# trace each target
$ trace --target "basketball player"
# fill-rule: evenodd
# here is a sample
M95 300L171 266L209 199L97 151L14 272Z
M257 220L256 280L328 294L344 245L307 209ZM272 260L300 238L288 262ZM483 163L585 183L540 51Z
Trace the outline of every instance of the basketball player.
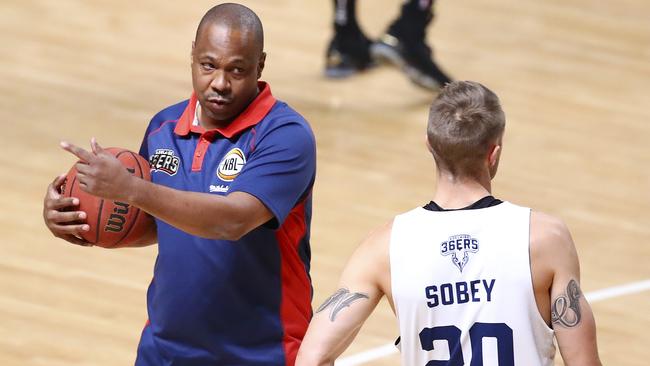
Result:
M273 98L269 84L259 81L265 64L262 23L253 11L239 4L221 4L208 11L199 24L191 55L193 91L190 99L166 108L153 117L147 129L140 153L150 161L152 182L133 177L93 139L90 152L66 142L61 146L82 160L76 165L81 189L97 196L128 203L144 210L156 218L156 232L147 242L159 242L153 280L147 294L149 320L142 333L136 361L137 366L185 365L292 365L311 316L311 285L309 275L310 248L311 194L315 176L315 140L305 119L286 104ZM64 210L74 207L74 199L60 198L60 178L50 186L45 202L44 220L54 235L82 244L78 236L84 225L74 224L86 213Z
M383 296L387 297L397 317L400 331L399 346L403 365L526 365L553 365L555 336L566 365L599 365L594 316L580 288L580 273L577 253L568 230L562 222L554 217L500 200L491 195L491 180L496 174L502 147L505 117L497 97L493 92L477 82L453 82L444 88L431 106L428 125L428 145L437 165L438 183L432 202L398 216L369 235L349 260L340 280L340 288L317 309L298 356L297 365L331 365L352 341L363 323Z
M433 59L431 49L426 43L426 29L433 19L433 10L434 0L405 0L402 6L400 16L395 19L381 38L376 43L369 40L359 26L356 16L356 0L334 0L334 35L330 42L327 50L325 75L330 78L343 78L372 67L378 62L388 62L402 69L412 82L421 87L432 90L437 90L452 80L441 70Z

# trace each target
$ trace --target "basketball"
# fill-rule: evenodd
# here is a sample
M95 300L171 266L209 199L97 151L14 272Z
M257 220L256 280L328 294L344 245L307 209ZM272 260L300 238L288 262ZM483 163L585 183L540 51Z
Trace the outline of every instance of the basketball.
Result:
M61 188L61 194L65 197L75 197L79 199L79 206L77 210L87 212L86 222L89 226L90 230L81 234L83 239L94 245L106 248L116 248L128 246L141 237L146 231L151 222L152 218L145 212L124 202L107 200L90 194L81 190L77 178L77 171L74 165L69 171ZM150 180L149 163L137 153L121 148L106 148L105 150L115 156L131 174L146 180Z

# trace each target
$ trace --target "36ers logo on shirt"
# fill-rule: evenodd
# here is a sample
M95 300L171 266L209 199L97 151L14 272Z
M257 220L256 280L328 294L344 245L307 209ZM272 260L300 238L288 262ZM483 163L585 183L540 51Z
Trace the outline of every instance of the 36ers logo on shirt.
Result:
M233 181L239 174L243 168L246 163L246 159L241 149L237 148L233 148L226 154L219 164L216 175L223 181L229 182Z
M452 235L445 241L440 244L440 253L444 256L451 256L452 263L462 272L469 260L469 253L475 253L479 251L479 240L466 234ZM462 259L457 258L462 255Z
M168 149L157 149L154 154L150 156L149 160L152 171L160 171L165 173L171 176L175 175L178 171L179 167L179 158L175 154L174 150Z

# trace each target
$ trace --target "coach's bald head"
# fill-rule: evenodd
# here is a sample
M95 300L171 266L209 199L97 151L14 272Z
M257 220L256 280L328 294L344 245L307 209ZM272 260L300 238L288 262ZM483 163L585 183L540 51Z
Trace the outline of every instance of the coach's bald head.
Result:
M226 3L211 8L203 17L198 27L192 49L192 75L194 91L201 106L200 110L199 121L205 128L222 128L230 124L255 98L259 92L257 81L261 77L265 62L263 29L260 19L251 9L238 4Z
M239 32L247 36L247 41L255 45L260 53L264 50L264 36L262 23L257 15L249 8L240 4L232 3L225 3L213 7L204 15L199 24L196 32L195 41L196 42L206 27L213 25L221 25L233 31Z

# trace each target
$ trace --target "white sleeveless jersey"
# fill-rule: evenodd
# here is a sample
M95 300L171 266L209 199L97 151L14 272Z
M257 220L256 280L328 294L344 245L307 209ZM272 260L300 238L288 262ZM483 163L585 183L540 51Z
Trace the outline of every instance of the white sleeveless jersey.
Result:
M529 250L530 209L504 202L493 207L451 211L434 211L418 208L396 217L393 223L390 246L390 258L392 293L400 328L400 344L402 364L406 366L444 365L452 366L469 365L529 366L552 365L555 352L552 330L546 325L537 308L532 285Z

